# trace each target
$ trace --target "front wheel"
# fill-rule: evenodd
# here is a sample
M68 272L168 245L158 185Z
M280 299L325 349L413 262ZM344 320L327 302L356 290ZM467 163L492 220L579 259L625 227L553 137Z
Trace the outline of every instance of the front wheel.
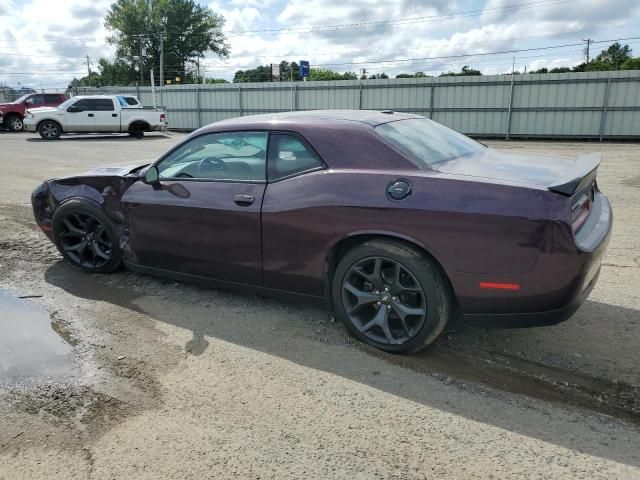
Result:
M108 273L115 270L121 263L121 252L117 228L104 212L96 205L87 201L79 200L69 200L63 204L55 211L52 221L52 230L54 243L65 259L75 267L87 273Z
M55 140L59 138L62 132L60 125L56 122L52 121L45 121L40 124L38 128L38 132L43 139L48 140Z
M446 278L437 264L421 252L403 243L385 240L375 240L364 243L348 252L340 261L333 276L332 297L336 315L345 325L352 335L362 341L385 351L401 353L417 352L433 342L442 331L450 317L453 309L453 296Z

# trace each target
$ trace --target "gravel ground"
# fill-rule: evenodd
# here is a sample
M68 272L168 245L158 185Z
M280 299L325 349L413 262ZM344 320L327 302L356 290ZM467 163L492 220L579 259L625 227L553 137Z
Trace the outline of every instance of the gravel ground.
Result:
M121 271L109 276L86 276L68 267L33 223L28 194L42 179L77 173L98 165L152 160L181 138L182 134L150 135L141 140L124 137L70 137L57 142L42 142L35 135L0 133L0 156L4 170L0 182L0 286L15 296L39 295L21 302L45 314L45 324L72 345L74 370L68 378L24 383L0 383L0 479L43 478L367 478L640 478L640 379L638 346L640 338L640 249L640 171L636 164L640 151L639 144L535 142L488 142L494 147L572 156L599 149L605 155L598 182L613 204L616 225L599 281L589 300L572 319L558 326L523 330L487 330L462 323L451 325L435 346L415 356L388 356L353 342L325 309L197 287Z

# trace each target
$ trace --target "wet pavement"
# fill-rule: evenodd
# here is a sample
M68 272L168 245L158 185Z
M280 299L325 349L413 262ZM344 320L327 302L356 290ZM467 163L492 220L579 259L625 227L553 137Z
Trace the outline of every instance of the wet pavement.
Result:
M33 384L63 380L74 377L73 350L71 342L63 326L50 318L49 314L36 308L30 300L18 298L16 294L8 290L0 289L0 385Z

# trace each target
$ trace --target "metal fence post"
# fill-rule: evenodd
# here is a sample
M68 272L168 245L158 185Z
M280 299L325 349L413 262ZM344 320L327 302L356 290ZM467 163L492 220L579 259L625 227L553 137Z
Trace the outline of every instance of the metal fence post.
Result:
M202 127L201 111L200 92L200 88L197 84L196 87L196 100L197 114L198 128Z
M430 86L430 99L429 114L429 118L433 120L434 104L434 96L435 84L432 82Z
M242 93L241 88L242 87L238 86L238 106L239 116L242 116L243 114L242 101Z
M363 85L361 80L359 87L359 98L358 109L362 109L362 105L363 89Z
M610 93L612 80L611 77L608 77L604 96L603 105L600 122L599 133L599 141L603 141L606 120Z
M294 85L294 110L297 111L298 109L298 104L299 100L298 97L298 90L297 85Z
M510 140L510 135L512 116L512 112L513 108L512 108L515 83L514 80L514 74L512 73L511 77L510 92L509 97L508 112L507 125L506 136L506 140Z

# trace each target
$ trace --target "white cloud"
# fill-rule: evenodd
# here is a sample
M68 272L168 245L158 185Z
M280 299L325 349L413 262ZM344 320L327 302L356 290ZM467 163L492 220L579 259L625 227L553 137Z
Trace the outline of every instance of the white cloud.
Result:
M599 40L640 36L640 6L636 0L539 0L529 8L511 9L509 5L526 3L513 0L487 0L482 16L469 13L480 8L475 0L438 0L427 2L420 0L266 0L216 0L205 4L226 18L225 28L231 47L231 57L225 61L212 56L204 62L208 75L232 79L234 71L280 61L307 59L314 65L326 65L338 71L355 71L365 68L372 73L385 72L392 75L402 72L423 71L434 74L470 65L488 74L510 71L513 54L436 58L442 57L579 43L584 36ZM113 56L113 48L106 45L103 18L112 0L59 0L52 9L50 0L23 0L0 24L0 82L34 85L63 84L87 70L82 58L88 54L96 61L101 56ZM517 69L576 64L582 60L581 46L515 53ZM628 40L636 55L640 54L640 40ZM378 63L382 60L417 59L413 61ZM595 53L608 44L591 45ZM8 75L20 72L34 72L28 75ZM61 73L48 73L52 70L65 70ZM352 24L347 27L326 26Z

